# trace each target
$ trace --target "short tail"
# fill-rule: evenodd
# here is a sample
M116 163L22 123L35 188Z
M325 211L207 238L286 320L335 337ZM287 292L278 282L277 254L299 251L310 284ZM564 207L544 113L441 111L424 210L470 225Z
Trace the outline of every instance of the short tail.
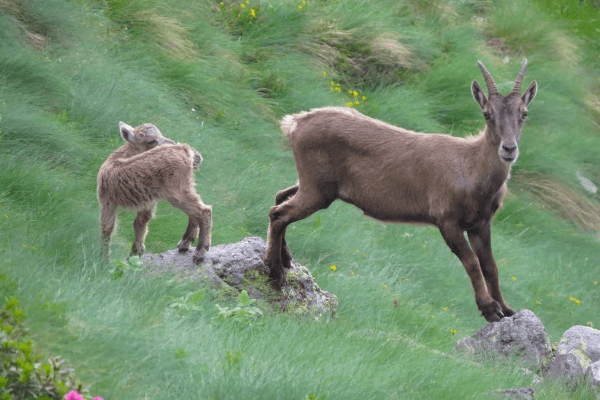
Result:
M280 122L281 129L288 139L297 126L297 124L295 120L296 115L294 114L284 116Z

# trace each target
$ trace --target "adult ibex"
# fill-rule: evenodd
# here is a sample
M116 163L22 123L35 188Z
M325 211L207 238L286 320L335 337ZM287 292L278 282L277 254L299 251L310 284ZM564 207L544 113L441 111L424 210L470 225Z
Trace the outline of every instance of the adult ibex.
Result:
M276 206L270 209L267 253L265 263L270 269L270 278L278 288L285 284L285 268L290 268L290 254L285 241L285 232L288 225L327 207L337 198L361 208L366 215L382 221L426 224L436 226L452 252L459 258L471 280L478 308L487 321L496 321L515 313L504 300L499 285L497 268L491 250L491 220L502 202L511 165L516 161L521 130L527 114L527 107L536 95L537 85L535 80L521 96L521 87L527 61L525 60L511 93L505 96L500 94L490 74L482 63L478 62L489 91L488 98L476 80L472 84L472 94L483 111L487 126L478 136L462 138L439 134L426 134L409 131L363 115L354 109L329 107L286 116L281 120L281 127L291 143L299 179L297 184L276 194ZM466 230L469 242L464 237Z
M130 254L142 254L145 250L144 242L147 231L147 224L153 216L157 201L162 198L189 215L189 224L178 246L179 252L185 253L199 234L199 240L192 259L197 263L201 262L211 244L212 208L204 204L194 188L193 170L197 169L202 160L201 155L187 144L178 144L162 135L160 131L152 124L147 123L135 128L119 121L120 132L126 144L111 154L101 167L97 179L97 192L100 205L101 238L104 254L107 261L110 253L110 239L115 226L117 206L121 206L137 211L137 217L133 223L135 238Z

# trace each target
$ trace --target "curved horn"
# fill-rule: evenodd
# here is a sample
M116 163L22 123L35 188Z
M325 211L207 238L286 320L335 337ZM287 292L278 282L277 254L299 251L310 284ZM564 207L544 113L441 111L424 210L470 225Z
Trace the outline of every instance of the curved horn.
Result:
M481 70L488 89L489 95L490 96L494 94L499 94L498 90L491 75L481 61L477 61L478 65Z
M525 58L522 63L522 67L516 79L516 81L511 93L512 93L520 95L522 82L525 71L528 63L526 58Z

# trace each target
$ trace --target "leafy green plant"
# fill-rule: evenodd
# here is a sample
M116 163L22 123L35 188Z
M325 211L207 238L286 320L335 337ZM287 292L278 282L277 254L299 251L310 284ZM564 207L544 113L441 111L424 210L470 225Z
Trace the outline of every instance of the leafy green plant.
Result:
M139 257L140 256L131 256L125 263L121 260L114 260L114 266L109 272L113 279L118 279L122 277L127 272L132 272L141 271L143 264Z
M203 311L202 303L205 299L206 295L206 288L203 288L195 292L191 292L174 300L169 307L171 309L175 309L179 311L180 315L190 312L199 311Z
M249 322L253 319L263 315L263 312L258 307L252 306L256 301L256 299L251 299L246 290L242 290L239 295L237 304L235 308L222 307L217 304L215 305L218 310L218 319L221 320L232 319L239 322Z
M3 399L28 399L32 398L49 400L54 399L62 399L69 391L85 394L79 398L84 399L87 391L74 375L74 370L64 367L65 361L59 357L52 357L44 361L44 356L34 351L32 341L25 338L26 332L22 324L25 317L22 309L18 308L18 300L14 297L9 299L0 310L0 353L1 357L0 370L0 393Z

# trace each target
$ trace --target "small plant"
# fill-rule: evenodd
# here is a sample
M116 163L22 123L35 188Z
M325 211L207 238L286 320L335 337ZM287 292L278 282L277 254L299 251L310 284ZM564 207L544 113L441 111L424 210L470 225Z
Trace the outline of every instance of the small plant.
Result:
M134 272L142 270L143 263L138 256L131 256L126 263L121 260L114 260L114 266L109 272L113 279L118 279L122 277L126 272Z
M184 296L178 298L168 307L173 309L177 309L181 315L188 312L201 311L203 310L202 303L204 301L206 294L206 288L203 288L195 292L191 292Z
M218 320L232 319L238 322L249 322L253 319L263 315L262 311L258 307L252 306L256 301L256 299L251 299L246 290L242 290L239 295L237 304L235 308L222 307L217 304L216 306L218 310Z
M260 16L260 5L253 5L250 0L246 0L239 3L228 1L222 1L218 3L220 13L224 20L230 28L233 33L241 36L249 27L257 22Z
M83 389L82 384L75 378L73 370L64 367L65 361L58 357L52 357L44 362L44 355L34 352L32 340L25 340L26 331L22 324L25 317L22 309L18 308L18 300L11 297L0 310L0 357L2 361L0 365L0 398L4 400L33 398L47 400L84 400L89 399L86 394L87 390ZM102 400L99 396L93 400Z
M357 90L350 88L346 90L343 90L341 84L332 80L330 82L330 90L333 91L340 92L338 93L344 92L347 94L349 99L346 104L347 107L358 107L364 104L367 99L367 97L363 94ZM326 73L324 73L323 77L326 77Z

